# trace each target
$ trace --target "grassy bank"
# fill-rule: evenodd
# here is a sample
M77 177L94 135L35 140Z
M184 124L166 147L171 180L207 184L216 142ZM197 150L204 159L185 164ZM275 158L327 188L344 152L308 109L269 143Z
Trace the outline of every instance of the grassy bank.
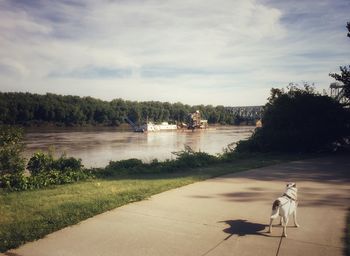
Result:
M171 189L209 178L221 175L274 164L291 160L299 159L299 156L273 155L264 155L261 154L242 158L229 163L219 163L206 167L202 167L183 170L180 172L169 173L122 175L114 176L109 178L97 179L71 184L61 185L39 190L16 192L10 192L0 191L0 251L3 252L9 249L17 247L25 242L34 240L42 237L54 231L79 222L95 215L120 206L133 202L145 199L155 194Z

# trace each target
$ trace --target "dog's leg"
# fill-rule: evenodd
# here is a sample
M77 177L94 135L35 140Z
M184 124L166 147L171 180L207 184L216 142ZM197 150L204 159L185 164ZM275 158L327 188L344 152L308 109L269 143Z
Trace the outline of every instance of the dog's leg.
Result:
M269 228L268 233L271 233L272 225L273 220L278 217L279 213L279 208L281 204L279 200L275 200L272 207L272 212L271 214Z
M280 224L282 227L282 217L280 217Z
M283 231L282 235L283 237L287 237L286 228L289 220L287 215L287 217L284 216L283 219Z
M269 226L268 233L271 233L272 229L272 226L273 218L270 218L270 222Z
M297 221L297 209L296 207L293 213L293 215L295 227L299 227L300 226Z

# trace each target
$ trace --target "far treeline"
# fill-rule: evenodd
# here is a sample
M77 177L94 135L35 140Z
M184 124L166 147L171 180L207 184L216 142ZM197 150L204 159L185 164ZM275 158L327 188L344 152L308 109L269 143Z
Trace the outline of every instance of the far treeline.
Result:
M109 102L89 97L67 96L58 95L49 93L45 95L26 93L12 93L0 92L0 124L33 126L34 125L53 124L59 126L103 125L110 126L117 126L126 122L124 118L128 118L134 122L139 124L144 122L148 119L149 121L158 122L168 121L173 122L185 122L189 114L197 110L201 111L202 119L207 119L209 124L226 124L230 125L247 124L254 124L259 117L262 107L231 107L203 105L192 106L180 103L173 103L153 101L143 102L129 101L121 99L115 99Z

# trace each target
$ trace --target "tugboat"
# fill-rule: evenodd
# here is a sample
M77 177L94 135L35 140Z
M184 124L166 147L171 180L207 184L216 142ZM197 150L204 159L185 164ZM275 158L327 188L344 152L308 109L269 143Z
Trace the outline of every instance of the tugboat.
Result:
M190 113L189 120L189 125L188 123L187 128L192 130L199 129L204 129L208 128L208 121L206 120L201 119L201 115L199 110L197 110L197 111L191 114Z

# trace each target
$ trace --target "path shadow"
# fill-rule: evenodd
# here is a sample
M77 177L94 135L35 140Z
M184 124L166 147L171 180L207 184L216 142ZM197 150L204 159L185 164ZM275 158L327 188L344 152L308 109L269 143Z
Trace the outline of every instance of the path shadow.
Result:
M265 181L286 180L286 178L290 181L296 182L301 181L308 181L332 184L348 184L350 181L350 153L337 155L323 158L308 159L286 163L254 169L248 172L246 172L240 175L250 179Z
M229 234L229 235L225 240L229 239L230 237L234 235L241 236L252 235L267 236L264 231L267 226L263 224L250 222L246 220L239 219L237 220L231 220L221 221L218 223L225 223L229 225L229 227L223 230L224 232Z
M18 254L17 253L9 252L4 252L3 254L6 256L22 256Z

